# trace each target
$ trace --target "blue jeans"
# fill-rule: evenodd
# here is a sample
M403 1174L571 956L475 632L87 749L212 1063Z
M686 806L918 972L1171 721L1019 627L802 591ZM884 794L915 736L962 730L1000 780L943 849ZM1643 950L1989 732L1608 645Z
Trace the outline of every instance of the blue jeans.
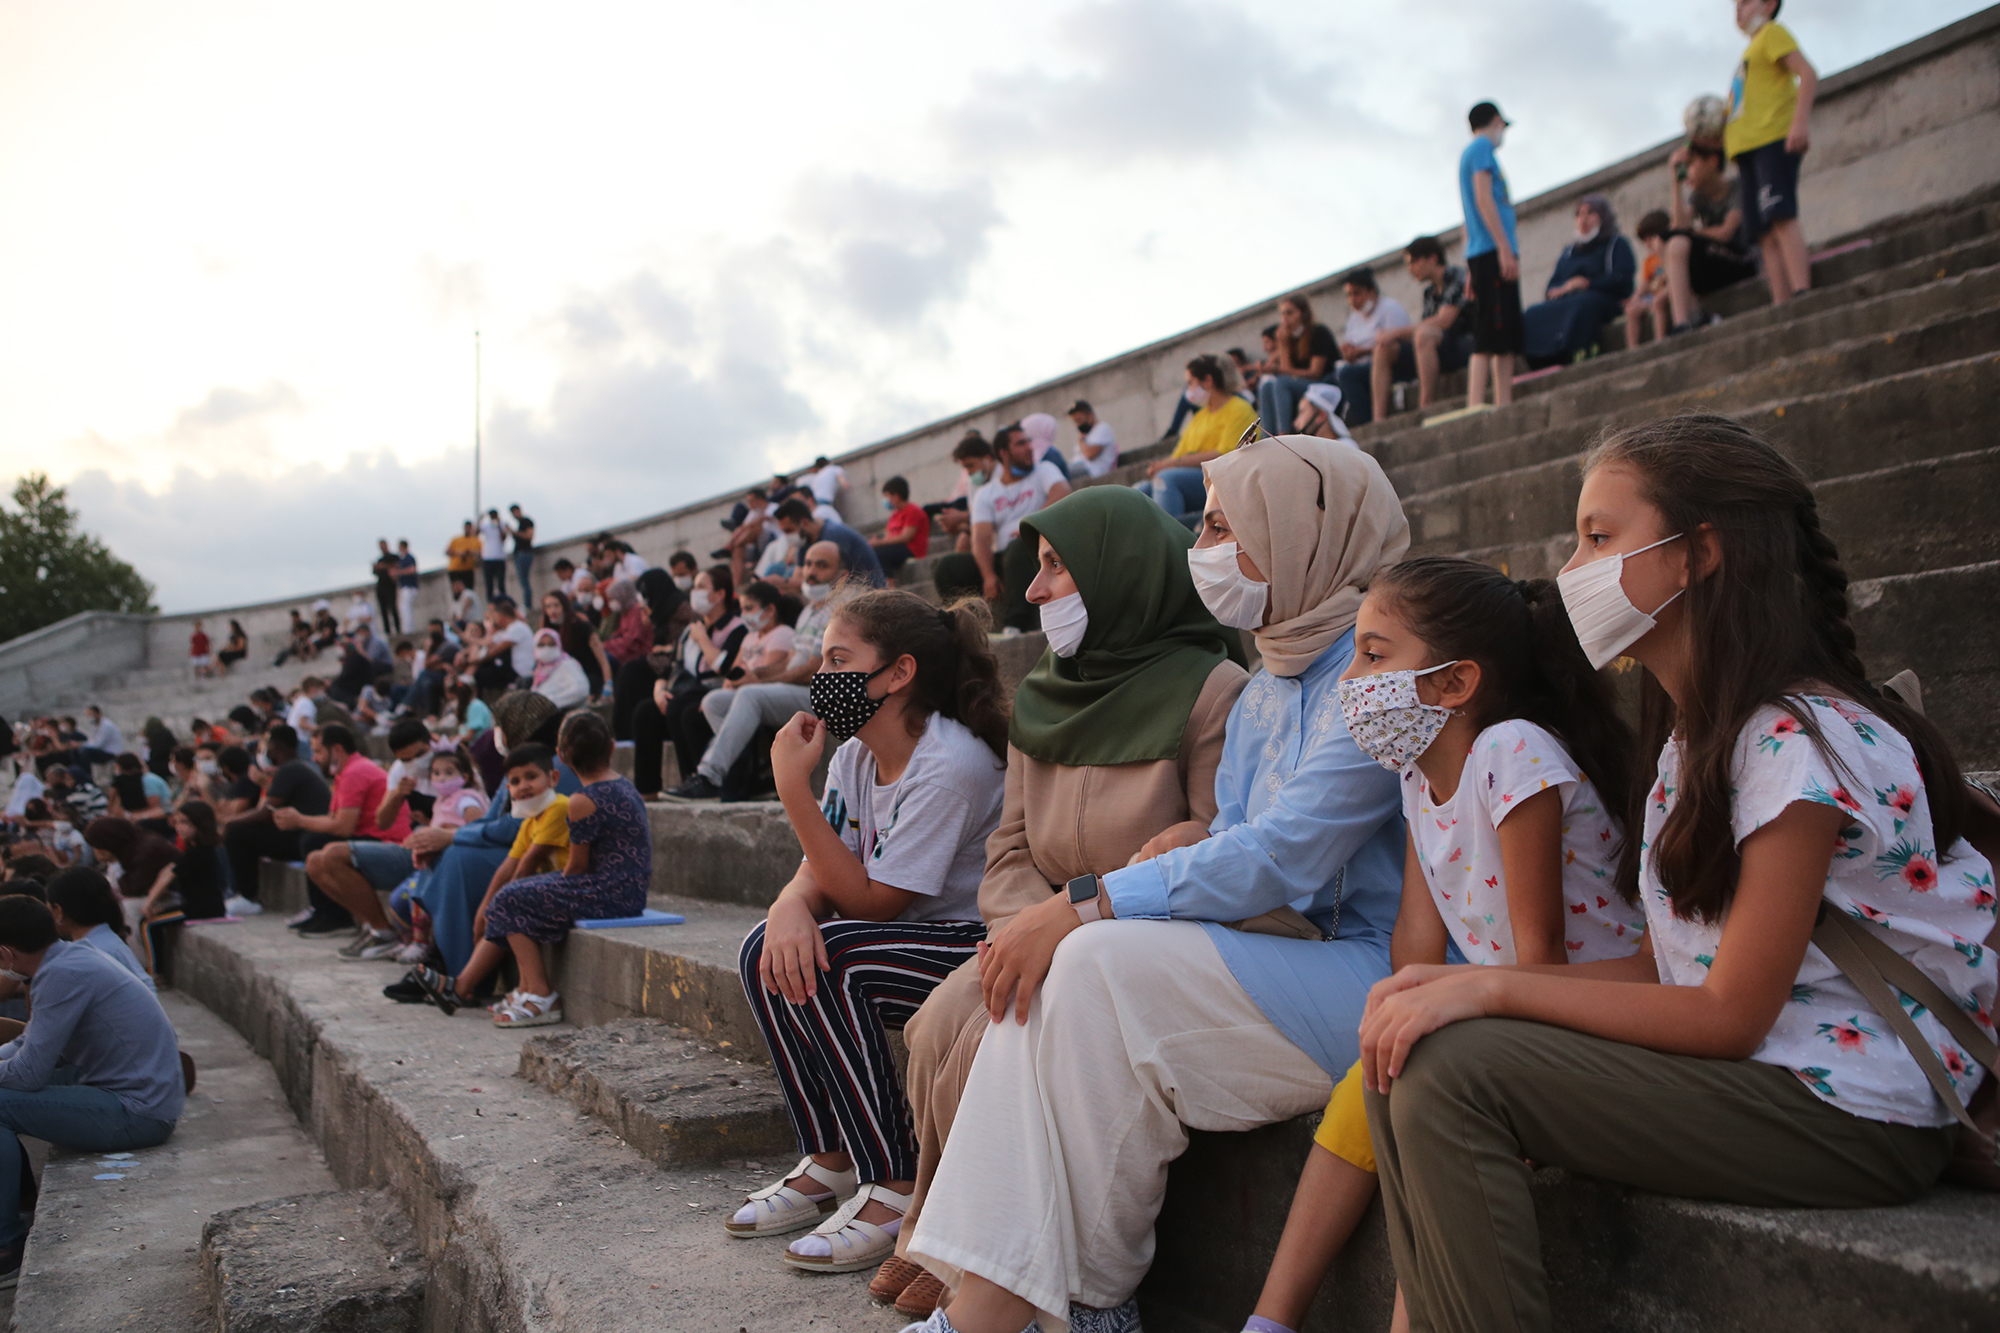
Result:
M1299 376L1268 374L1260 378L1256 387L1260 421L1265 431L1272 435L1294 434L1297 408L1306 390L1315 382Z
M1135 483L1133 488L1155 500L1167 512L1178 519L1201 514L1205 500L1205 483L1201 467L1173 467L1164 469L1149 480Z
M1373 421L1372 376L1372 357L1358 362L1341 362L1336 371L1335 380L1342 393L1342 404L1347 424L1354 429ZM1414 345L1409 338L1398 341L1397 357L1392 369L1392 382L1414 380L1417 376Z
M521 591L519 601L524 610L534 601L530 585L530 574L534 553L532 548L525 551L517 550L513 555L514 564Z
M61 1148L102 1153L149 1148L164 1142L174 1130L174 1122L156 1120L131 1113L109 1090L73 1085L52 1085L33 1092L0 1089L0 1128L44 1139ZM27 1230L19 1212L21 1173L27 1161L17 1136L11 1153L0 1142L0 1250L18 1247Z

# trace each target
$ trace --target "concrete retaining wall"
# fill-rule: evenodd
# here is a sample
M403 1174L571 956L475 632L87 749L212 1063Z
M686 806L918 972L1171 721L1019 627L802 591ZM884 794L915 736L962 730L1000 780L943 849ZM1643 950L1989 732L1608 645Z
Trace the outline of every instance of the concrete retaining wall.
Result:
M0 713L12 719L57 697L73 697L103 675L147 667L149 638L155 629L150 616L85 611L0 646ZM184 636L179 651L186 653Z

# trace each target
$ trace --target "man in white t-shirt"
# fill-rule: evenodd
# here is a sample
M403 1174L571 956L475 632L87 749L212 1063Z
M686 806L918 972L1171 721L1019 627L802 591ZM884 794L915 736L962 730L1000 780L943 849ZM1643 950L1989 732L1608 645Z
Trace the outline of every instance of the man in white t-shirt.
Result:
M837 507L839 496L847 486L845 470L823 455L815 459L813 470L800 479L813 494L815 513L822 520L843 521Z
M300 682L299 693L289 704L284 719L285 723L302 737L309 737L317 728L317 702L325 687L325 682L316 676L307 676Z
M1108 424L1099 420L1089 401L1078 399L1067 412L1079 433L1078 451L1073 466L1089 477L1103 477L1118 465L1118 448L1114 432Z
M1373 420L1377 411L1385 411L1388 403L1375 404L1372 391L1372 357L1379 330L1407 328L1413 323L1407 311L1397 300L1381 295L1373 271L1364 267L1349 274L1343 283L1350 314L1339 341L1340 359L1334 375L1347 405L1347 424L1356 428ZM1412 340L1397 340L1396 362L1392 374L1394 380L1413 381L1418 377Z
M1033 544L1015 542L1021 520L1070 494L1070 485L1050 462L1034 462L1032 443L1017 423L998 430L995 445L998 475L976 490L971 499L972 549L970 556L956 553L941 558L932 573L937 590L947 605L956 597L976 592L999 604L997 619L1001 625L1026 631L1039 627L1039 611L1025 601L1025 592L1037 573L1038 553Z
M506 555L505 540L506 530L497 509L489 509L477 528L481 546L481 566L484 576L486 596L489 603L497 596L506 596Z
M518 616L515 603L503 593L489 602L486 614L488 633L485 658L474 669L475 684L481 688L505 688L532 677L534 666L534 635L527 623Z

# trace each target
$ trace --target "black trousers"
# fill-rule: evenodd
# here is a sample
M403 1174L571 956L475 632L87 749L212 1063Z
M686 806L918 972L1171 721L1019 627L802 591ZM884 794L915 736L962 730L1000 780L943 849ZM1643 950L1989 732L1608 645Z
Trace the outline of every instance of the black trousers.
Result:
M268 819L231 821L224 829L225 854L228 860L234 889L240 896L255 901L259 892L259 861L265 858L282 861L299 861L303 859L302 839L306 836L302 830L280 830Z
M378 587L376 594L384 635L403 633L397 601L397 594L393 587L385 591Z
M510 653L504 653L480 663L474 670L474 683L480 689L505 689L515 683L519 678L513 667Z
M634 740L633 719L635 710L643 703L650 703L654 684L660 677L650 664L646 655L642 654L630 661L615 665L612 685L613 703L611 723L615 740Z

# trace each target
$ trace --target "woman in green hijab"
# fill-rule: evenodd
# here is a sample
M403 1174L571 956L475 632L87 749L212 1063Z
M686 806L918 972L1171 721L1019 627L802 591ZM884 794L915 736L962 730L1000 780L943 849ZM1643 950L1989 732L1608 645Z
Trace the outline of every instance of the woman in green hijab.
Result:
M1186 558L1193 534L1148 499L1125 486L1084 487L1023 521L1019 540L1037 543L1040 569L1028 592L1051 646L1015 694L1001 823L989 840L979 903L990 941L999 938L1016 914L1049 900L1074 878L1120 869L1151 841L1177 845L1202 838L1215 814L1214 785L1228 713L1248 679L1239 635L1213 619L1192 584ZM933 992L904 1030L910 1056L906 1087L915 1121L920 1163L916 1191L900 1232L899 1253L882 1266L870 1289L911 1317L927 1316L939 1301L942 1286L903 1255L989 1017L978 961L964 965ZM1023 1013L1029 996L996 998L1003 1008L1016 998Z

